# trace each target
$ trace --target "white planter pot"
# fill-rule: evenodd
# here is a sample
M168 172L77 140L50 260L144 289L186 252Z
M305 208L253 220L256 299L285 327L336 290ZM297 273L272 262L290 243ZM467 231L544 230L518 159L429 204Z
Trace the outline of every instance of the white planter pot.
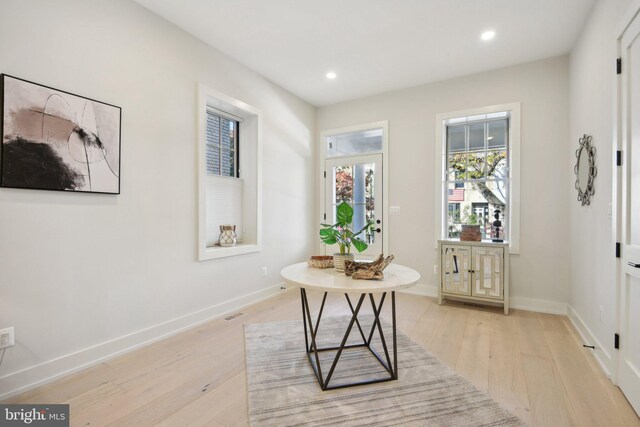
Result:
M334 267L336 271L340 272L344 272L345 268L345 260L354 260L354 254L350 254L342 255L338 253L333 255L334 263Z

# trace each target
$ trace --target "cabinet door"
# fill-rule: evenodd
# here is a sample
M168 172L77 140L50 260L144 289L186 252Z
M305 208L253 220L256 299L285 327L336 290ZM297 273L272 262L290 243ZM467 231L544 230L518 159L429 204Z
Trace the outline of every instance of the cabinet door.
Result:
M471 269L471 248L468 246L442 245L442 251L441 280L442 292L452 294L471 295L471 276L469 272Z
M473 247L472 253L473 259L473 280L472 295L475 296L503 300L503 281L504 277L503 272L503 258L504 248L478 247Z

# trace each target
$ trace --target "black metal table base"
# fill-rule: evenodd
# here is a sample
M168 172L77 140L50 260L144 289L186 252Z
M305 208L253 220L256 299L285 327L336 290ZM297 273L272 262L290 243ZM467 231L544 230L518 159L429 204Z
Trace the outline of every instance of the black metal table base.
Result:
M301 298L306 350L307 356L322 390L328 390L395 380L398 378L395 299L395 292L391 291L392 317L392 344L393 360L392 360L382 328L380 317L387 292L383 293L377 305L373 294L362 293L354 307L347 293L344 293L352 314L349 324L339 346L319 348L316 344L316 339L327 295L327 291L324 294L315 325L312 321L311 313L305 288L301 288ZM340 357L344 350L359 347L366 347L384 368L389 375L381 378L368 379L350 383L343 383L336 385L329 385ZM357 316L368 294L374 317L374 322L367 336L364 331ZM337 351L327 375L323 376L319 353L325 351ZM362 344L347 344L352 329L355 323L362 339ZM371 343L377 329L384 353L383 358L372 348Z

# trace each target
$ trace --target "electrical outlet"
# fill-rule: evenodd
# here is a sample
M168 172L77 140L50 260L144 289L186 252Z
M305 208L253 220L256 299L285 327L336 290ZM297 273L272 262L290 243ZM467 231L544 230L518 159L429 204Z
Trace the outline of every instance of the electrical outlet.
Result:
M12 327L0 330L0 349L4 349L15 345L14 330L15 329Z

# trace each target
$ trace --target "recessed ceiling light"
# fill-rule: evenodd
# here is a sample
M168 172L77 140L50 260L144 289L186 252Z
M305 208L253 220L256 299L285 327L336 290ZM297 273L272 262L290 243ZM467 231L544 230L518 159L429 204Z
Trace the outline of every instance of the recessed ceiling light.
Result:
M495 31L487 31L483 33L482 32L481 39L485 41L486 41L490 40L494 38L496 34Z
M332 79L330 80L336 79L337 76L335 72L329 72L326 74L326 78L328 79Z

